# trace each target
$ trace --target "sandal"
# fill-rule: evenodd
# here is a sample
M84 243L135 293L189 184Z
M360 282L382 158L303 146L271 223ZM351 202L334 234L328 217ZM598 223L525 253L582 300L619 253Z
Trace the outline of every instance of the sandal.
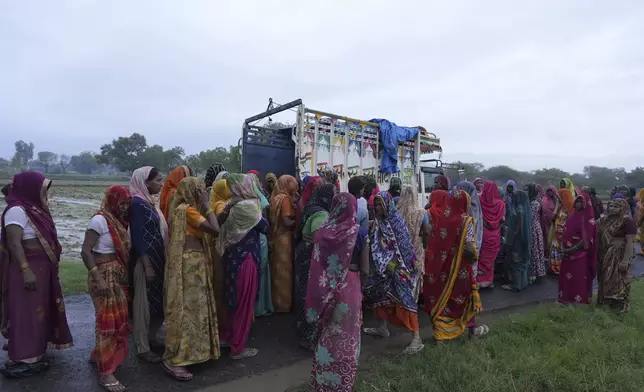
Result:
M161 357L154 353L150 351L146 352L148 353L143 353L137 354L137 357L142 360L152 364L158 364L162 362L163 360Z
M232 355L231 354L231 358L234 360L240 360L254 357L258 354L258 350L253 348L247 348L242 352L238 354Z
M390 336L390 332L386 329L378 328L364 328L363 331L365 334L378 337L387 338Z
M507 284L502 286L502 289L513 292L518 292L520 291L511 285Z
M117 380L116 382L110 383L106 383L102 381L99 378L99 385L104 389L109 392L123 392L127 391L127 388Z
M174 367L168 366L164 361L163 363L163 367L166 372L170 375L176 379L180 381L190 381L193 379L193 375L189 372L183 367Z
M474 338L475 337L477 338L482 337L488 334L490 330L488 326L486 325L481 325L470 329L470 338Z
M418 341L412 341L403 351L404 354L408 354L413 355L411 354L416 354L423 350L424 346L424 344L420 340Z

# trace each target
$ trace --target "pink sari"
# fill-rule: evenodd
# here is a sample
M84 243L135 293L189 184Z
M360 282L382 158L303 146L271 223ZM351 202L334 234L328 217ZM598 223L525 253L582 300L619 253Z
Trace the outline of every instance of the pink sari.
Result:
M484 185L480 199L483 219L487 224L483 224L483 239L479 255L479 259L478 266L479 274L477 278L480 287L488 287L493 286L495 261L499 253L501 242L500 227L505 215L505 204L502 200L499 193L498 188L494 182L488 181Z
M339 193L334 198L328 220L317 231L314 238L314 247L306 298L307 321L317 326L320 331L315 352L309 386L309 390L319 392L325 391L348 392L352 391L355 382L360 348L360 330L362 322L362 296L359 274L348 269L352 262L354 251L358 238L359 227L355 218L357 203L355 197L348 193Z
M587 195L578 196L575 201L582 200L583 206L581 211L575 209L566 222L562 244L563 250L572 247L581 241L583 245L581 249L563 255L559 279L559 294L558 303L563 304L590 304L592 300L592 283L596 275L598 246L597 235L597 228L591 201Z

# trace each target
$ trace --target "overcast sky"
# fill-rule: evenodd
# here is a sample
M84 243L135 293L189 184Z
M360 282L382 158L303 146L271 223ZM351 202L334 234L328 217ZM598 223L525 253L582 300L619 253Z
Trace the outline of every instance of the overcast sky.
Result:
M15 138L34 142L37 150L73 154L83 150L94 150L118 136L139 132L146 136L149 144L184 147L187 153L238 142L242 120L265 109L269 96L282 103L301 97L310 108L363 119L386 118L401 125L423 125L441 138L446 160L479 161L487 165L506 164L524 170L556 166L576 172L588 164L631 167L644 164L640 137L644 120L644 1L547 0L543 1L401 1L379 0L272 1L82 0L0 0L0 156L11 157Z

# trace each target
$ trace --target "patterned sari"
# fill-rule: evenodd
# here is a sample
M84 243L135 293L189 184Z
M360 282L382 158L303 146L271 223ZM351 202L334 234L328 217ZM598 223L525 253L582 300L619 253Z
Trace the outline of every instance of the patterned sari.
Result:
M491 180L484 184L482 193L480 197L482 212L483 239L479 256L478 268L479 272L478 277L478 281L481 287L489 287L493 285L494 279L495 262L500 250L501 244L501 226L505 216L505 204L501 198L497 187Z
M300 239L295 250L295 260L294 264L295 276L295 311L297 319L296 324L298 334L300 339L307 344L315 342L315 326L307 322L306 317L306 308L305 303L307 292L311 260L313 249L313 239L316 232L328 218L328 214L331 208L331 203L335 194L335 186L331 184L323 184L315 189L307 200L309 201L304 208L300 226Z
M213 283L215 294L215 299L218 321L219 325L223 325L226 321L227 309L225 298L224 269L221 257L216 249L217 240L217 236L206 235L210 248L210 256L212 260L213 269ZM216 215L220 215L231 196L228 188L226 179L221 179L212 185L210 193L210 209Z
M128 280L127 276L130 247L130 238L127 230L128 224L122 211L126 211L131 201L130 193L126 187L120 186L111 186L107 190L100 209L96 214L103 216L108 226L115 250L115 257L111 260L104 260L96 263L99 272L107 286L107 293L103 295L98 295L96 281L93 274L88 277L89 292L94 304L96 316L96 344L91 357L96 363L101 376L113 374L118 366L124 362L128 353L128 340L130 329L128 315Z
M167 365L175 367L192 365L219 358L219 339L214 287L212 282L213 270L207 251L209 247L199 227L206 220L198 211L199 190L206 192L203 183L196 177L187 177L181 181L171 203L169 220L171 228L170 243L165 271L164 304L166 323L166 331L164 360ZM188 246L188 237L192 237L192 243L201 243L201 249L197 249L193 246Z
M574 211L574 194L570 189L566 188L559 189L560 202L555 210L555 221L551 228L551 234L550 263L550 271L556 275L560 274L561 263L563 259L563 255L562 251L563 247L562 241L566 223L568 216Z
M628 245L627 236L634 236L636 232L636 226L634 221L629 215L628 211L629 207L626 200L611 200L612 208L609 214L601 218L598 223L599 241L599 266L597 304L608 304L614 307L618 307L622 312L628 311L630 306L630 274L633 257L633 252ZM626 268L620 269L620 264L625 264Z
M270 222L271 226L269 236L270 262L272 282L272 296L275 312L290 312L292 307L294 242L293 233L294 228L285 226L282 221L283 217L295 218L294 199L297 194L299 187L297 180L289 175L284 175L279 178L270 201Z
M530 283L529 277L532 264L531 258L532 240L532 216L529 198L526 192L521 190L516 190L512 196L513 203L511 207L514 211L509 215L508 226L508 252L506 255L506 263L509 274L510 285L503 287L514 291L520 291L526 288Z
M352 392L355 381L360 351L362 318L360 278L358 273L349 270L359 230L355 217L357 208L356 198L348 193L340 193L334 197L329 218L320 228L315 235L314 248L306 299L307 318L311 324L318 326L319 333L308 390L318 392Z
M425 268L426 272L424 289L425 303L433 324L435 340L450 340L459 337L473 320L476 314L480 312L482 307L475 276L473 272L473 263L478 256L476 246L476 238L473 226L473 218L468 216L469 196L466 192L456 189L442 215L437 217L433 221L433 232L427 252ZM466 246L470 246L473 251L473 257L467 258L464 253Z
M565 254L561 266L559 278L559 290L558 303L563 304L590 304L592 300L592 283L595 277L597 269L597 250L598 246L597 235L597 228L591 201L586 194L575 199L583 204L580 210L575 209L573 204L573 211L567 220L562 242L564 249L569 249L581 244L578 248Z
M422 287L424 271L424 263L425 251L423 242L423 238L420 234L423 221L426 215L426 211L418 207L417 197L416 193L412 187L405 187L398 202L397 207L407 226L408 230L416 257L416 262L415 266L417 273L413 293L414 299L417 303L419 295L422 291Z
M376 318L387 320L397 326L406 328L412 331L418 331L417 304L413 295L417 272L416 267L416 258L407 226L404 220L394 205L392 195L385 191L378 194L374 200L374 205L380 202L384 211L384 216L377 216L372 225L370 236L371 252L372 256L371 261L370 275L364 288L365 301L367 305L373 307Z
M169 211L172 199L182 179L191 175L191 171L189 167L184 165L176 168L168 175L164 182L159 198L159 207L167 221L169 218Z

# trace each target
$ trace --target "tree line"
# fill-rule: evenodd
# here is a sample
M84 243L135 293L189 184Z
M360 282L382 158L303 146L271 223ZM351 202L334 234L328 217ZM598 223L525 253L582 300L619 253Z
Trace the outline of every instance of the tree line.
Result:
M14 142L14 153L11 160L0 159L0 170L12 170L16 171L31 170L40 170L46 173L66 173L70 170L78 173L87 174L125 172L129 173L142 166L154 166L166 173L183 164L187 164L198 173L204 173L211 164L218 162L224 164L229 171L240 171L240 154L238 146L220 147L204 150L197 154L187 155L182 147L174 147L170 149L165 149L159 145L148 145L145 137L137 132L127 137L119 137L111 142L100 147L100 153L85 151L75 155L58 154L51 151L40 151L35 154L35 147L34 143L21 140Z

